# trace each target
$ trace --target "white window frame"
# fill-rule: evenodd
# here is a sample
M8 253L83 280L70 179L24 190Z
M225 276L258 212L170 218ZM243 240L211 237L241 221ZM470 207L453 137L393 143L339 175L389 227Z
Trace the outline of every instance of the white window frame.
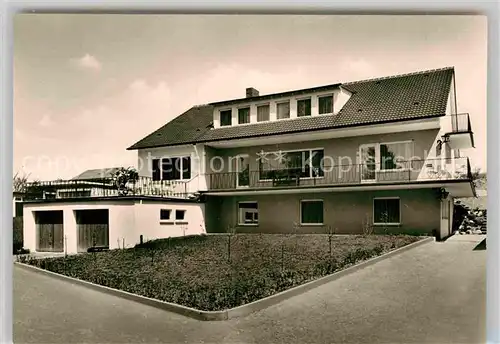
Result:
M322 150L324 155L325 148L321 147L322 148L301 149L294 149L288 150L274 151L264 152L268 155L272 154L273 155L280 152L283 153L304 152L309 151L310 157L312 153L312 152L318 150ZM313 172L312 168L313 169L312 165L310 165L310 173L311 177L300 177L301 180L317 179L321 179L324 178L324 174L323 176L313 177ZM272 179L261 179L260 176L260 165L261 161L259 161L259 166L258 164L259 172L259 177L258 181L264 182L267 181L272 181ZM310 116L305 116L308 117Z
M239 188L247 188L251 185L239 185L239 173L242 173L242 171L239 171L239 159L242 158L248 158L249 172L248 171L249 175L248 177L250 183L251 174L251 170L250 158L249 154L245 153L241 153L243 154L237 154L237 155L233 157L229 157L229 162L232 173L236 173L236 187ZM233 168L232 164L234 163L236 164L235 169L233 172Z
M298 203L300 203L299 214L300 225L303 226L320 226L324 225L324 219L325 213L324 204L324 200L322 199L303 199ZM323 222L321 223L303 223L302 220L302 208L303 210L302 204L305 202L322 202L323 220Z
M402 213L401 201L400 197L375 197L373 198L372 207L373 225L376 226L397 226L401 225ZM375 201L378 200L389 200L391 199L397 199L399 202L399 222L397 223L381 223L375 222Z
M292 119L291 114L291 101L289 98L288 100L284 100L276 101L275 106L276 104L276 121L285 120L287 120ZM289 111L288 117L282 118L278 118L278 108L280 104L286 104L284 103L288 103Z
M238 225L241 226L258 226L260 218L259 213L259 208L258 201L241 201L237 202L237 207ZM249 212L253 214L257 214L257 222L245 222L244 214L240 213L243 209L245 212ZM240 208L240 204L255 204L257 205L257 209L249 208L245 209ZM254 219L254 215L253 215L253 221Z
M188 224L188 221L186 217L187 213L187 209L174 209L175 211L174 217L173 221L175 221L175 224ZM184 218L182 220L178 220L177 217L177 212L180 211L184 212Z
M305 118L314 116L313 115L312 110L312 96L307 96L298 98L295 99L296 105L296 116L297 118L301 118L305 117ZM299 105L299 101L309 100L310 102L310 115L299 116L299 110L298 112Z
M261 123L270 122L271 120L271 115L270 117L271 111L271 106L269 102L267 103L260 103L255 105L256 111L256 123ZM267 106L268 108L268 119L264 121L259 121L258 118L259 111L259 107L264 107L262 106Z
M401 169L396 170L392 169L381 169L381 160L380 149L381 145L401 144L406 143L406 144L411 143L411 148L410 159L414 158L414 140L405 140L403 141L377 142L373 143L364 143L358 146L359 165L364 164L364 163L361 159L361 149L368 146L375 146L375 172L382 172L403 171L407 171L411 169L411 166Z
M162 208L160 210L160 221L172 221L172 209L168 209ZM168 211L169 213L168 219L162 219L161 216L162 211Z
M236 110L237 117L237 121L236 125L242 126L243 125L247 125L251 124L251 117L252 108L250 104L243 106L241 106L237 107ZM250 120L246 123L240 123L239 120L239 111L242 109L248 109L248 120Z
M233 120L233 109L232 107L230 108L219 109L219 126L222 127L230 127L234 125ZM231 123L228 125L223 125L222 122L222 112L227 112L228 110L231 114Z
M328 93L330 94L321 94L317 96L317 103L318 115L322 115L320 116L327 115L332 115L334 112L334 94L332 93ZM320 113L320 98L331 98L332 102L332 111L327 113Z
M176 154L165 157L167 156L159 157L151 157L151 161L155 160L159 160L160 162L160 180L156 181L158 182L167 182L188 181L192 179L193 169L192 171L193 163L193 158L191 155L181 154L174 155ZM181 172L180 170L181 178L179 179L173 179L171 180L163 179L163 159L172 159L175 158L179 158L181 162L180 166ZM190 169L191 167L190 175L188 179L185 179L183 175L184 169L183 162L183 158L189 158L190 160Z

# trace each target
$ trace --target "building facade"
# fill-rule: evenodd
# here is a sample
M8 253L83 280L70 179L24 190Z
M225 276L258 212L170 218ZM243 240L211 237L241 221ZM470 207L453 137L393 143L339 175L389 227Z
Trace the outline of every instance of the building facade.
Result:
M138 170L141 182L132 185L130 197L147 196L150 202L155 202L155 209L148 212L134 205L134 221L115 225L136 238L143 227L139 218L150 222L148 228L155 228L174 203L188 202L194 210L185 216L191 233L236 231L251 233L326 233L358 234L370 232L428 234L443 238L451 233L454 198L475 196L469 161L460 151L475 146L469 114L457 112L454 68L435 70L354 82L334 84L261 96L255 88L247 88L245 98L229 100L193 107L127 149L138 151ZM165 228L154 232L153 238L180 235ZM40 211L47 203L25 204L32 211ZM33 225L26 230L36 232ZM110 207L101 202L98 207Z

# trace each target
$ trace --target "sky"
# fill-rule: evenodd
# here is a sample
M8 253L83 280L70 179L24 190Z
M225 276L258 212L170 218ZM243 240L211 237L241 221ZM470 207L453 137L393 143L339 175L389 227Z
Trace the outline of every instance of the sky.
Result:
M458 112L469 112L475 137L476 149L463 152L471 158L471 165L486 172L486 96L487 22L484 16L389 16L193 15L25 14L17 14L14 24L14 173L29 174L30 179L49 180L72 177L87 169L137 165L137 152L125 149L193 106L228 99L244 97L246 87L254 87L264 94L452 66L455 67Z

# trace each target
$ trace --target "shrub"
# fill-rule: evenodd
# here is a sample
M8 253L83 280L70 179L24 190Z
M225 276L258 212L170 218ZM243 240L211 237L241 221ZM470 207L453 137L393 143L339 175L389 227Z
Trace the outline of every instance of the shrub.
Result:
M231 262L227 258L227 236L194 236L150 241L131 249L89 253L72 256L41 259L21 258L26 262L47 270L133 293L202 310L215 311L236 307L257 300L338 271L348 266L380 254L390 249L400 247L420 239L415 237L374 235L366 236L331 236L328 242L324 236L312 235L298 235L295 239L285 235L238 235L238 240L232 241Z
M14 217L13 220L13 253L16 254L22 249L23 245L23 217Z

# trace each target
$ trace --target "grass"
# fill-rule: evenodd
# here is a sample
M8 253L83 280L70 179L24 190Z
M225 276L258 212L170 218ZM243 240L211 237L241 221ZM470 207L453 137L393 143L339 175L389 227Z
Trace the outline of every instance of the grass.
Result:
M230 260L228 258L228 235L200 236L158 240L146 243L136 248L78 255L65 257L27 260L27 263L58 273L129 292L206 311L224 310L254 301L335 272L362 261L419 240L419 237L398 235L340 236L332 236L330 245L328 235L284 235L238 234L231 237Z

